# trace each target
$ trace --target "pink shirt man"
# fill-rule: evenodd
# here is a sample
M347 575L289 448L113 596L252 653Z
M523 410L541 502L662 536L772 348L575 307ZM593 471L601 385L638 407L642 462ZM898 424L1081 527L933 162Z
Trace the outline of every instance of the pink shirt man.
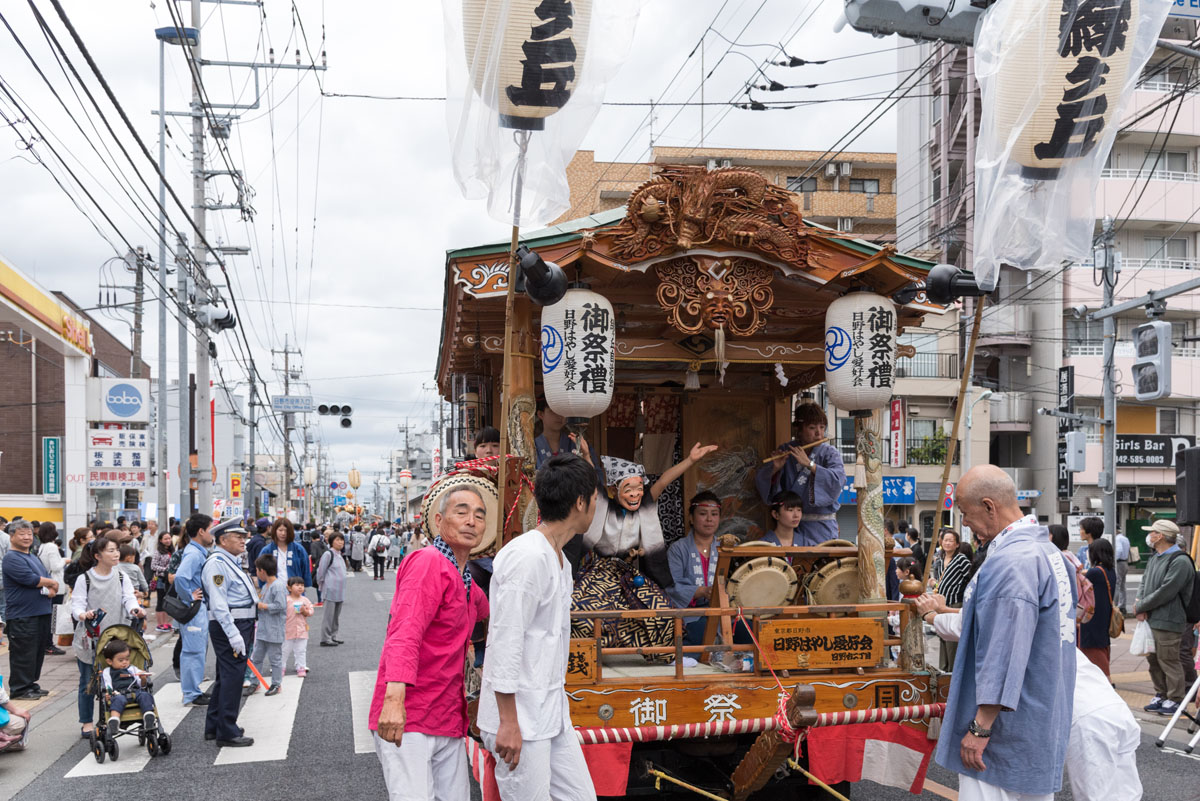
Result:
M462 737L468 734L463 669L472 626L489 615L488 600L479 588L471 585L469 596L463 578L452 561L435 548L429 547L413 552L403 560L397 573L396 587L369 715L369 728L376 732L388 681L407 684L405 700L406 730L435 736Z

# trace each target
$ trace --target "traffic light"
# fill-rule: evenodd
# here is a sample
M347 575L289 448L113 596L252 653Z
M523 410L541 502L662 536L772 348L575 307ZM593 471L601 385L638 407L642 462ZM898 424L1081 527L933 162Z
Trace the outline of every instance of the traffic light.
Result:
M1166 321L1153 321L1133 328L1132 335L1135 356L1132 369L1135 397L1140 401L1153 400L1169 396L1171 392L1171 325Z
M880 37L895 33L903 37L920 41L938 40L963 45L972 45L977 22L984 9L972 2L949 0L932 0L928 2L906 2L902 0L845 0L844 17L853 29Z
M341 418L339 422L341 428L350 428L352 424L351 417L353 411L351 405L323 404L319 404L317 410L319 415L325 415L336 416Z
M1065 445L1064 465L1069 472L1083 472L1086 468L1086 434L1082 431L1069 431L1064 435Z

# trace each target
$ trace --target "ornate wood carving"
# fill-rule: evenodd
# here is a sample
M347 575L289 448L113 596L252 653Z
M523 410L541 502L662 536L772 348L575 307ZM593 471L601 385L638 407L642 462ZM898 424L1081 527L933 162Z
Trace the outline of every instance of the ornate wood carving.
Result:
M774 298L771 283L775 273L772 267L745 258L717 259L702 257L685 257L658 263L656 270L660 283L657 290L657 299L667 314L669 322L682 333L695 334L705 330L725 329L734 336L749 336L766 325L765 313L773 306Z
M672 166L661 169L657 177L639 187L630 197L627 216L613 230L613 255L634 262L676 251L722 244L744 250L757 251L802 269L808 269L809 231L803 225L795 195L770 183L760 174L751 170L732 168L710 171L698 166Z

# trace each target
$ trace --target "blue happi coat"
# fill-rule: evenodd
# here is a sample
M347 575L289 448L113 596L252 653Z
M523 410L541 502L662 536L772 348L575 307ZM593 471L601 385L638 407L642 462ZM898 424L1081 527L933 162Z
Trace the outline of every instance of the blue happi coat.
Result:
M1029 515L1005 529L988 546L988 558L967 587L962 613L962 636L958 648L942 731L936 753L938 765L1016 793L1049 794L1060 790L1071 721L1075 674L1075 589L1070 570L1059 550L1048 540L1048 530ZM979 705L998 704L1003 708L993 724L992 735L983 753L984 771L966 770L960 758L960 744Z
M839 536L836 514L841 505L838 500L845 481L845 470L841 452L836 448L826 443L813 448L808 456L817 467L815 472L800 467L796 459L790 456L777 474L773 474L773 464L765 464L756 472L756 487L764 503L770 504L775 495L784 491L793 491L802 498L803 517L795 532L793 546L814 546ZM798 446L797 440L780 446L779 450L789 446Z
M715 536L710 546L708 557L708 576L704 575L700 554L696 546L693 533L689 531L687 535L671 544L668 550L668 559L669 567L674 584L666 591L677 608L684 608L690 605L696 590L700 586L713 586L717 563L717 541ZM696 621L699 617L684 618L687 624ZM708 606L705 602L697 606Z

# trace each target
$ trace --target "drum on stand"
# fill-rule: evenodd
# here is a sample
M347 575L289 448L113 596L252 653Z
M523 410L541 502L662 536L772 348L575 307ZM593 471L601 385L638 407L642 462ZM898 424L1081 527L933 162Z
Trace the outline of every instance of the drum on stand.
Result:
M732 573L726 581L731 605L750 608L787 606L793 602L799 588L799 580L795 571L785 558L776 556L761 556L745 560ZM742 545L760 545L760 542L749 542Z
M856 603L858 595L858 557L843 557L828 562L810 574L806 579L804 589L810 605L824 606L829 605L844 605Z

